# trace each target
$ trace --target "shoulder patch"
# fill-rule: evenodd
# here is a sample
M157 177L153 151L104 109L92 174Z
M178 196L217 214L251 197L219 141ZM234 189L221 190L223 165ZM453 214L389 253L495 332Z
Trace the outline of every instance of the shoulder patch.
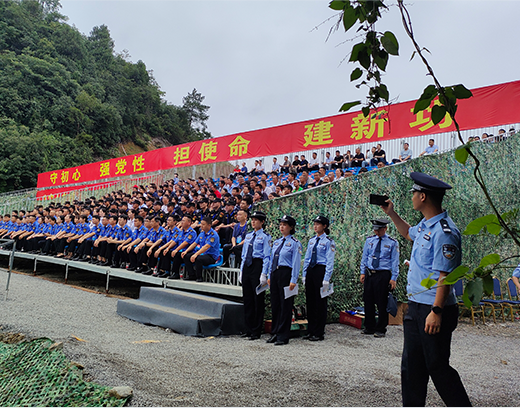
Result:
M452 232L446 219L441 219L440 222L442 228L445 233L450 233Z
M449 260L452 260L455 256L457 252L458 248L454 245L448 244L444 244L442 248L442 252L444 257Z

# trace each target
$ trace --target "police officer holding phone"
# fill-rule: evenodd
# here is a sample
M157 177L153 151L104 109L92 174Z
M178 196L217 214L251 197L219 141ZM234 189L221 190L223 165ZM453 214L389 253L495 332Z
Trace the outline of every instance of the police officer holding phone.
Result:
M362 333L368 335L373 335L379 338L385 337L388 323L388 314L386 310L387 306L389 289L392 290L396 287L396 282L399 271L399 245L396 240L386 235L387 225L390 221L385 219L371 220L374 233L375 234L367 238L364 246L360 269L360 280L364 285L364 294L363 294L365 313L365 327ZM376 305L378 310L378 319L377 324L375 319L376 309Z
M397 214L391 201L382 209L393 221L401 235L413 243L408 279L407 291L410 295L408 311L404 318L404 344L401 371L403 406L424 406L426 401L427 385L430 377L446 406L472 406L458 373L449 363L452 332L457 327L458 307L452 286L443 284L443 279L461 264L461 234L454 223L442 207L442 203L446 190L451 189L450 185L427 174L412 172L410 176L414 183L411 190L413 207L425 217L417 225L412 227ZM437 285L427 291L420 282L427 277L438 281Z

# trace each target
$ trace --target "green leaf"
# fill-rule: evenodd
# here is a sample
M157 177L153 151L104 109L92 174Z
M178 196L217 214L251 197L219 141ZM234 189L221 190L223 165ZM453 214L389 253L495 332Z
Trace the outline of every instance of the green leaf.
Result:
M454 94L457 99L467 99L473 96L472 92L461 84L453 86L453 90Z
M364 50L366 46L365 43L359 43L355 45L354 45L352 49L351 55L349 61L349 62L353 62L358 61L359 57L358 58L360 51Z
M388 54L385 50L381 49L374 55L374 60L379 69L383 71L385 71L388 61Z
M490 214L476 219L470 222L466 228L463 233L465 235L475 235L479 233L483 227L484 227L493 222L497 222L498 221L496 215L492 214Z
M360 68L357 68L351 73L350 77L350 81L354 81L358 79L362 76L363 72Z
M437 284L437 281L433 279L431 279L431 277L433 274L434 273L430 273L428 277L422 280L421 281L421 286L425 287L426 289L430 289Z
M361 104L361 101L352 101L354 102L345 103L342 105L339 111L341 112L345 112L349 110L353 107Z
M463 298L465 305L469 307L472 305L477 307L482 298L483 290L483 283L481 278L476 279L471 281L468 281L465 287L464 291ZM469 306L466 302L466 298L469 302Z
M458 267L454 269L451 273L447 275L443 282L443 283L447 285L451 285L455 283L460 279L465 276L468 271L469 271L469 267L463 265L459 265Z
M455 150L455 157L458 162L464 165L466 162L469 156L469 154L465 146L461 146Z
M381 38L381 43L383 47L389 54L394 55L399 55L398 51L399 49L398 41L393 33L387 30Z
M350 4L350 2L348 2L348 3L344 9L343 20L343 24L346 32L355 24L358 19L358 17L356 11Z
M431 101L436 97L438 93L437 88L433 85L428 85L424 90L421 96L414 106L414 114L418 114L417 113L426 109L430 106Z
M334 10L339 11L343 10L347 2L345 1L331 1L328 7Z
M368 70L371 62L370 59L369 49L365 47L365 48L359 51L358 56L358 60L362 67Z
M491 254L487 255L481 259L479 266L481 267L485 267L492 264L496 264L500 262L500 255L499 255L495 253L493 254Z
M498 219L495 215L496 222L490 223L487 226L487 231L491 234L495 235L499 235L502 229L502 226L499 224Z
M380 84L379 89L379 96L387 102L389 101L389 92L386 85L384 84Z
M434 125L436 125L441 122L444 118L446 114L446 109L444 106L438 105L434 105L432 109L431 116Z
M362 112L365 118L368 117L368 116L370 112L370 108L366 106L362 108Z
M488 275L487 275L482 278L483 284L483 292L488 296L492 295L492 294L494 290L494 285L493 278L490 274Z

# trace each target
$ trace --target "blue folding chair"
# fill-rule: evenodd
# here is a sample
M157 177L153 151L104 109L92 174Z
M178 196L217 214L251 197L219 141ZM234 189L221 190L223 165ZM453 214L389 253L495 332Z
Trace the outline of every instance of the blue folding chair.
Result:
M478 306L472 306L468 308L461 299L463 294L463 284L461 279L453 285L457 299L457 303L461 309L461 313L462 311L467 310L471 313L472 324L475 325L475 314L477 313L482 315L482 320L485 324L485 307L488 306L492 308L492 313L494 321L496 322L494 310L494 306L491 304L487 305L482 302L480 302Z

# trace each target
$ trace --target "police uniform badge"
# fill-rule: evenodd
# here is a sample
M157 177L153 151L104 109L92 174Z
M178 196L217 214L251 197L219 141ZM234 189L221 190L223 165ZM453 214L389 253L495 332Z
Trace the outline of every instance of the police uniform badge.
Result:
M442 248L442 252L444 257L449 260L452 260L455 256L457 252L457 248L455 245L445 244L444 244Z
M215 238L213 237L211 237L210 240L211 243L214 243L215 242Z
M191 235L192 234L188 235L188 239L192 239L194 237Z

